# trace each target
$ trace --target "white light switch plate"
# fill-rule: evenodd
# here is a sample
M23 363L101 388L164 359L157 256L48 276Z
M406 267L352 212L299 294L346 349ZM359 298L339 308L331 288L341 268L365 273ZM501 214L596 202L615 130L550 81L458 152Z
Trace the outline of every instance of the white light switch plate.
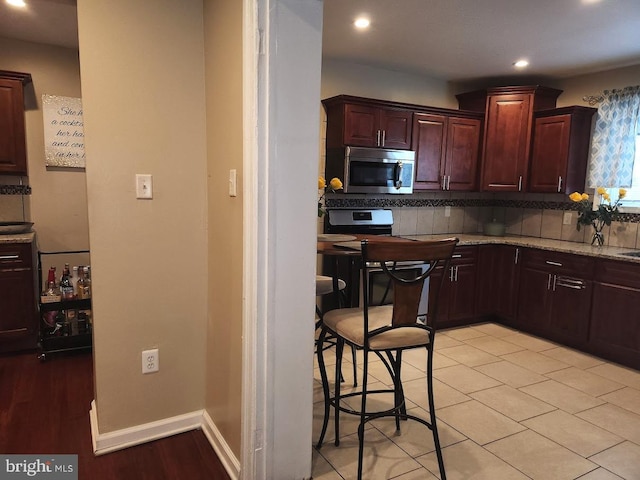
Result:
M563 225L571 225L572 223L572 212L570 211L566 211L568 212L564 212L563 217Z
M152 174L136 174L136 198L141 199L152 199L153 197Z

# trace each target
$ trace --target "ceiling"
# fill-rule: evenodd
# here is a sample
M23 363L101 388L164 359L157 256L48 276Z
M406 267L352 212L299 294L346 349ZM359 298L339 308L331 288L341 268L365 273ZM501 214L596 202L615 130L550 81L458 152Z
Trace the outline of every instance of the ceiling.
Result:
M324 0L323 57L337 59L419 74L451 81L462 81L521 75L552 78L560 78L640 64L640 0L333 0ZM77 48L76 0L26 0L29 4L26 10L15 10L0 0L0 36L73 48ZM352 24L355 16L366 14L372 22L368 31L356 31ZM512 65L519 57L530 60L530 68L518 73Z

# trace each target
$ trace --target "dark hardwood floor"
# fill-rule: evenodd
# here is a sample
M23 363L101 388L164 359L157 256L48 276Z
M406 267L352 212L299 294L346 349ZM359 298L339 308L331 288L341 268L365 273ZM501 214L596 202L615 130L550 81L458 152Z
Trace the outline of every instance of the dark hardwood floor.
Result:
M226 480L230 478L201 430L192 431L97 457L93 455L89 418L90 403L94 397L93 389L92 358L91 353L61 354L50 356L44 363L38 360L35 352L0 356L0 454L78 454L79 480L174 480L178 479L193 480L203 479Z

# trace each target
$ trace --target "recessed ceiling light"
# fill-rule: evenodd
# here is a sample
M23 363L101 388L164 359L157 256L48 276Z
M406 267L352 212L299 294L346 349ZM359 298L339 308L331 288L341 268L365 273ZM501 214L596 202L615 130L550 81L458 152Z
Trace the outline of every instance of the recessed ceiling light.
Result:
M27 4L23 1L25 0L6 0L6 3L15 7L25 7L26 5Z
M354 22L355 27L359 29L364 29L368 28L370 24L370 20L368 18L364 17L358 17Z
M524 68L528 66L529 64L530 63L526 60L522 59L513 63L513 65L517 68Z

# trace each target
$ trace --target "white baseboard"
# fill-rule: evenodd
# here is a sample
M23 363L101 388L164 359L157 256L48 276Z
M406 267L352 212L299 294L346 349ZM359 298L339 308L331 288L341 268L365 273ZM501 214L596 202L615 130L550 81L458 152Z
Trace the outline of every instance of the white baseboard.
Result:
M201 410L145 424L127 428L103 434L99 434L95 400L91 402L90 419L92 437L93 449L95 455L100 455L119 450L151 441L196 429L201 428L203 411Z
M205 435L214 449L218 457L232 480L239 480L241 467L240 463L223 437L213 421L207 412L203 410L202 421L202 429Z
M206 411L201 410L149 423L115 431L104 434L99 434L95 400L92 400L89 414L92 438L93 452L97 456L134 446L188 431L201 428L218 457L232 480L238 480L240 476L240 463L228 445L211 418Z

